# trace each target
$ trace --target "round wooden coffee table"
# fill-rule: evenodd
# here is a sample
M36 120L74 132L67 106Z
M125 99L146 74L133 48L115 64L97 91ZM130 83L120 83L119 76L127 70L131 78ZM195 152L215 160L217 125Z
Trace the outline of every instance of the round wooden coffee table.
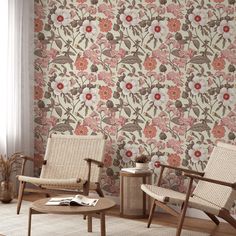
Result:
M86 215L87 217L87 228L88 232L92 232L92 216L96 214L100 214L101 235L101 236L105 236L106 234L105 221L105 211L115 206L115 202L107 198L98 198L99 200L95 206L49 206L45 205L49 200L51 198L45 198L36 201L32 203L32 205L29 209L28 233L28 236L32 235L31 234L31 218L32 214L46 214L44 213L53 214L79 214Z

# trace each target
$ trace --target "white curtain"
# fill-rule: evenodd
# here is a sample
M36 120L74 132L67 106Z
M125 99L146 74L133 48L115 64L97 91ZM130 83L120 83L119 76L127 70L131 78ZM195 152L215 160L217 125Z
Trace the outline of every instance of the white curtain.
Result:
M0 154L12 155L15 152L23 152L28 155L33 155L33 21L33 6L34 0L3 0L1 3L1 12L0 17L3 24L1 28L0 45L0 59L1 57L0 66L1 75L0 110Z

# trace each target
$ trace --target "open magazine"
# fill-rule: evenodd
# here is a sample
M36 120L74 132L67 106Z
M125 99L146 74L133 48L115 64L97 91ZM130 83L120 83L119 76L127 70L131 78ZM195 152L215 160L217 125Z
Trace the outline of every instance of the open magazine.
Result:
M81 195L75 195L74 197L70 197L56 198L51 198L46 204L46 205L51 206L95 206L99 199L95 199L89 198L85 196Z

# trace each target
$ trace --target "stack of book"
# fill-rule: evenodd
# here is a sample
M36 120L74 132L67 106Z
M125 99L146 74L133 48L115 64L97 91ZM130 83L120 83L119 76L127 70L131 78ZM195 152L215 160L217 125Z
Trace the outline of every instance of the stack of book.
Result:
M134 168L122 168L121 171L132 173L148 173L152 172L152 170L147 168L148 169L143 169L132 167Z

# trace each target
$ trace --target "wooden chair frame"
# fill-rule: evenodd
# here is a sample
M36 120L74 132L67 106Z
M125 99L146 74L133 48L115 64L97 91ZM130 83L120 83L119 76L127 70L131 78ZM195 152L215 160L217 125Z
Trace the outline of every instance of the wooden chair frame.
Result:
M155 199L153 199L152 206L151 206L148 220L147 227L149 228L151 224L156 205L160 207L169 213L174 216L179 217L178 225L177 227L176 236L180 236L181 234L182 229L186 212L188 205L189 199L191 195L193 184L194 179L200 180L212 183L230 187L235 190L236 190L236 182L234 183L230 183L213 179L206 178L202 177L204 176L204 172L199 172L192 170L160 164L161 169L157 184L157 186L160 186L164 170L166 168L175 169L173 170L180 171L185 176L189 178L188 188L187 189L185 201L183 203L181 207L181 211L179 212L176 211L170 207L165 202L161 202ZM236 229L236 220L231 216L229 211L223 208L219 211L218 217L220 217L226 221L230 224ZM220 223L216 216L208 212L204 211L204 212L217 226ZM166 199L167 203L168 199Z
M17 212L19 215L24 192L31 192L44 193L48 197L52 194L60 194L71 193L87 195L89 194L90 187L90 183L91 169L92 163L96 165L100 168L104 167L104 163L90 158L85 158L87 159L83 159L87 162L88 170L87 180L83 185L83 189L82 191L78 190L73 190L67 189L69 190L62 189L64 190L58 189L53 189L45 188L41 186L35 186L34 184L34 188L25 188L27 182L23 181L20 181L18 193ZM24 175L25 166L27 161L31 161L34 162L34 158L26 156L21 156L22 160L23 158L21 170L21 175ZM95 190L100 197L104 197L104 195L101 189L100 185L97 181L96 185L96 189ZM45 159L43 162L42 160L42 165L46 165L47 161ZM82 179L78 179L77 182L79 183Z

